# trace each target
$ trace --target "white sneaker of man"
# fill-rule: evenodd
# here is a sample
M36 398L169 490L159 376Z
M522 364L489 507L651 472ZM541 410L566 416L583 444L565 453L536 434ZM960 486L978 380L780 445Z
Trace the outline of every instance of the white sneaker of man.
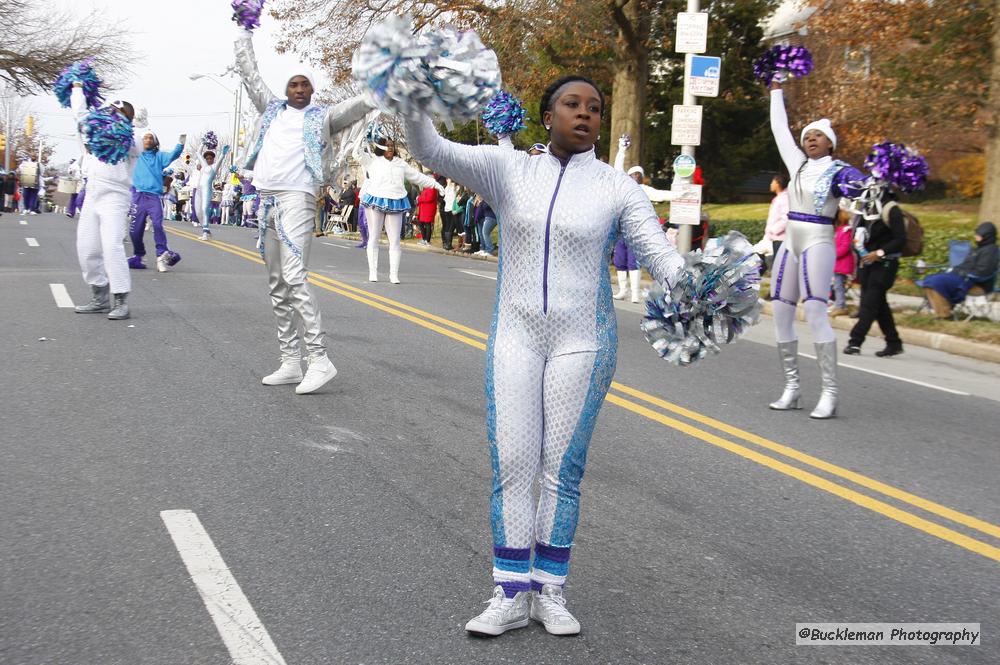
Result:
M317 391L337 375L337 370L328 357L324 356L321 358L311 360L302 382L296 387L295 392L298 394L307 394Z
M486 610L469 621L464 628L469 632L483 635L496 636L500 635L508 630L522 628L528 625L531 591L518 592L513 598L507 598L501 585L497 585L494 589Z
M265 385L282 385L301 382L303 378L303 373L300 361L288 361L282 363L278 370L262 378L261 382Z
M165 252L157 257L157 268L159 272L167 272L170 270L170 266L168 262L170 257L169 257L169 253Z
M531 618L542 623L548 633L555 635L577 635L581 629L580 624L565 606L566 601L560 586L545 584L540 592L533 592L531 601L530 612Z

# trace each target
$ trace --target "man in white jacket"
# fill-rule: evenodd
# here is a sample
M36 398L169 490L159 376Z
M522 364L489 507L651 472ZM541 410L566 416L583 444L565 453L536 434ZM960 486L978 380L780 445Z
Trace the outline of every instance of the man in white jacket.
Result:
M313 86L312 77L302 69L283 80L284 99L274 94L261 79L252 48L252 33L241 28L235 46L237 64L244 84L261 117L247 144L247 151L241 160L243 169L252 169L252 183L259 191L261 201L259 246L267 267L270 296L277 321L281 363L279 370L261 379L265 385L297 383L296 394L315 392L333 378L338 372L327 355L319 306L307 283L308 257L313 234L316 195L324 180L324 162L329 163L334 135L364 119L370 109L359 96L330 107L312 104ZM302 374L300 343L305 344L308 370ZM301 341L298 331L300 324L303 332Z

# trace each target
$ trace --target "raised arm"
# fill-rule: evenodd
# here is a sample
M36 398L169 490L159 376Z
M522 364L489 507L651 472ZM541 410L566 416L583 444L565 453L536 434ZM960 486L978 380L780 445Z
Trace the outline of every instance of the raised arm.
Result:
M770 118L772 133L775 139L781 157L789 173L794 175L807 158L796 142L789 128L782 90L780 88L770 90Z
M507 134L504 134L499 136L497 140L498 146L503 149L512 151L516 149L515 148L511 136Z
M410 165L405 163L404 177L406 181L417 185L422 188L427 188L432 187L443 193L444 188L432 177L419 171Z
M429 118L423 117L418 120L405 119L405 129L410 152L417 161L434 172L442 174L480 194L495 204L499 199L503 169L507 159L512 159L519 153L496 146L472 146L455 143L442 138L437 132Z
M659 223L658 217L645 193L630 179L622 177L620 187L621 210L620 221L620 228L626 242L636 255L639 262L645 266L655 280L662 285L673 285L678 275L685 265L684 259L668 241Z
M675 200L677 193L670 190L662 190L654 188L648 185L642 184L640 186L642 190L647 196L651 202L663 202Z
M252 33L241 28L234 45L235 56L238 69L243 83L251 100L259 113L263 113L269 103L279 99L266 85L260 75L257 64L252 43Z
M372 109L363 99L362 96L356 96L328 108L326 119L327 130L331 136L335 135L363 120Z
M618 171L625 172L624 166L625 154L627 152L628 148L624 137L620 137L618 144L618 149L615 157L613 167Z

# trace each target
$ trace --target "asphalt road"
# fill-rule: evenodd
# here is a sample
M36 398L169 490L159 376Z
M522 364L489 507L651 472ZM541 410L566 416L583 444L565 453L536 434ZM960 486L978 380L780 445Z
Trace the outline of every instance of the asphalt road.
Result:
M619 367L591 446L567 597L584 630L578 638L553 638L537 625L490 640L467 637L463 623L483 608L491 590L488 518L489 462L485 438L482 350L494 302L495 264L412 249L404 252L400 285L368 282L364 253L345 240L317 238L311 261L338 377L317 395L296 396L292 386L264 387L259 379L277 366L277 349L265 282L249 229L219 228L212 243L198 242L191 227L169 222L170 245L184 257L173 272L133 271L132 320L120 322L72 313L57 284L79 305L89 296L76 264L74 222L58 215L0 217L0 335L4 346L0 446L0 664L275 663L884 663L1000 663L996 636L1000 620L1000 368L917 348L885 361L866 353L841 370L841 417L818 423L803 412L774 413L765 407L781 390L769 319L722 355L682 369L661 362L640 335L638 306L619 306ZM796 622L974 622L984 633L981 646L795 646ZM802 358L807 408L817 399L819 376L813 361ZM187 527L200 523L215 549Z

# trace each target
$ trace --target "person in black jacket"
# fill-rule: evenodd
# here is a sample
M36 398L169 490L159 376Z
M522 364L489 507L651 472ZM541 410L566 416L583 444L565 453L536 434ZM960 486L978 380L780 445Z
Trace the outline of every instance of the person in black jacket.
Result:
M975 246L963 262L947 272L930 275L923 280L924 291L938 318L950 318L952 311L952 306L963 301L972 287L980 286L989 291L993 289L1000 260L1000 249L996 246L997 233L995 225L990 222L982 222L975 230Z
M893 315L887 300L887 293L894 283L898 270L901 253L906 243L905 219L893 193L886 191L882 197L882 212L881 217L871 221L867 227L859 228L865 237L863 247L859 248L860 259L859 278L861 285L859 319L851 331L848 345L844 350L845 355L858 355L873 322L878 321L886 343L886 347L874 354L880 357L888 357L903 353L903 345L896 328Z

